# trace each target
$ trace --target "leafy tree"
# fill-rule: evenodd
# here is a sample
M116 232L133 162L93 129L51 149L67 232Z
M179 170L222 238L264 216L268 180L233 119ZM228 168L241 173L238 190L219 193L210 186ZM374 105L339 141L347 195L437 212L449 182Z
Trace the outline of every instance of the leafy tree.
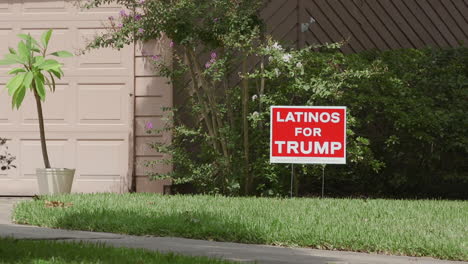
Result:
M199 173L210 175L211 180L217 186L221 186L222 192L226 193L237 188L239 180L243 182L243 193L249 194L253 192L253 177L250 170L249 113L249 79L243 78L240 85L236 82L231 82L232 72L240 65L240 74L234 77L238 80L240 76L245 75L250 69L249 65L256 45L261 42L263 24L258 15L262 0L241 0L237 1L227 0L170 0L154 1L132 0L90 0L84 6L89 8L111 3L122 4L126 9L121 11L119 18L109 17L109 31L95 38L87 48L111 47L120 48L137 40L143 41L165 37L171 39L171 46L175 46L180 53L174 57L174 65L159 64L161 74L176 78L177 73L185 73L189 76L190 85L186 86L193 112L193 118L201 124L195 129L199 131L199 140L204 153L205 166L194 166L198 169L206 168ZM238 110L234 102L238 94L242 99L240 110L240 121L234 113ZM241 150L236 144L241 134ZM202 61L203 53L208 55L206 62ZM239 174L244 175L239 179Z
M5 55L3 60L0 60L0 65L8 65L19 64L19 67L12 69L7 73L14 76L7 82L6 87L10 96L12 96L12 107L19 109L23 101L28 90L32 92L35 98L38 114L42 152L45 168L51 168L50 164L46 144L42 104L45 100L46 96L46 91L45 87L48 86L51 92L55 92L55 78L59 79L63 76L62 65L57 60L47 58L48 55L59 57L70 57L73 55L66 51L57 51L48 54L48 47L52 34L52 30L48 30L43 33L39 42L29 35L23 34L17 35L22 39L18 44L17 50L9 47L9 54Z

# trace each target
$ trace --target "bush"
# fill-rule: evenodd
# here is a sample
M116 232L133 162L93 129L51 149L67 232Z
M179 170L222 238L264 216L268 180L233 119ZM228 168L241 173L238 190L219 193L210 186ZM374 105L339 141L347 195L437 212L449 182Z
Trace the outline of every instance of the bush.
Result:
M4 171L12 168L16 168L16 166L12 164L13 162L16 158L9 153L8 150L8 146L6 146L7 140L3 138L0 138L0 170Z
M349 56L350 67L363 67L374 64L382 68L381 75L362 82L353 89L345 92L343 103L349 106L350 110L359 122L355 132L370 140L370 146L375 156L385 163L385 168L379 173L363 179L368 185L368 192L382 192L390 195L433 196L467 198L468 168L466 161L468 150L467 86L468 82L468 49L463 47L452 49L430 49L416 50L412 49L380 52L371 52Z
M348 164L344 166L327 166L326 173L328 194L336 196L360 194L378 196L467 198L468 180L466 157L468 153L468 121L467 114L468 48L450 49L409 49L380 52L374 51L358 54L346 55L336 52L313 52L308 50L292 52L292 60L297 59L304 66L299 70L291 70L288 64L273 61L269 66L273 72L288 72L289 76L270 79L267 84L270 90L265 100L270 105L344 105L348 107L349 116L348 147ZM254 151L259 158L254 165L256 173L260 190L273 193L279 189L284 193L287 188L289 169L268 164L268 128L257 133ZM315 166L301 166L299 192L304 195L318 193L320 186L320 170ZM267 122L269 116L265 106L263 119ZM297 71L303 72L299 78Z
M321 53L312 48L286 51L282 48L267 52L270 58L263 75L258 72L251 74L251 78L266 77L267 92L262 95L254 94L250 103L251 170L255 178L256 195L286 195L289 190L290 166L269 163L269 105L344 105L348 107L348 164L344 166L336 165L326 167L327 194L335 196L362 195L376 196L465 198L468 180L466 160L468 146L467 142L468 126L466 98L468 48L445 49L401 50L380 52L372 51L359 54L345 55L329 47L321 47ZM209 177L213 158L209 156L200 143L200 133L188 128L182 119L175 128L175 139L172 147L177 177L195 183L202 192L219 191L219 185ZM320 192L321 166L304 165L298 166L295 190L299 195L316 195ZM241 145L240 139L233 140L233 144ZM240 101L233 101L233 105L240 105Z
M304 48L300 50L284 48L266 35L265 26L259 15L263 0L206 0L156 1L122 0L90 0L85 6L94 7L112 3L124 5L129 11L121 10L119 18L109 17L108 31L98 36L88 45L88 49L102 47L122 48L126 44L167 36L175 50L171 66L155 55L153 59L160 74L172 78L173 83L187 99L180 105L167 129L173 132L172 145L152 144L159 152L168 153L171 158L160 162L172 163L175 169L173 173L150 175L155 178L171 177L176 183L192 183L200 192L233 195L287 195L289 188L290 166L269 163L269 105L348 105L347 144L348 165L343 166L326 166L328 195L377 195L462 197L468 181L464 159L467 155L467 105L467 48L440 50L402 50L345 55L338 52L339 44ZM320 188L321 166L303 165L298 168L295 190L299 195L315 195ZM147 166L159 166L156 161Z

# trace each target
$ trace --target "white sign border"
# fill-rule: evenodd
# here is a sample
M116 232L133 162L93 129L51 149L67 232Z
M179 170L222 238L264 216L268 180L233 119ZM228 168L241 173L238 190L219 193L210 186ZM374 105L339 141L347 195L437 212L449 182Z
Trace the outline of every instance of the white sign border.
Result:
M346 135L347 127L347 106L270 106L270 163L277 163L300 164L346 164L347 152L346 153L347 139ZM272 157L272 143L273 121L273 108L285 108L308 109L344 109L345 113L344 122L344 157L338 157L340 158L332 157Z

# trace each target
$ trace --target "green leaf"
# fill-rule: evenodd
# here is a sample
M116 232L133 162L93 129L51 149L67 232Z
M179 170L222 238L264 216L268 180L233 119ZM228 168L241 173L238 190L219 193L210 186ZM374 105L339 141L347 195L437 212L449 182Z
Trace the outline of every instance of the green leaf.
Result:
M27 34L17 34L19 35L16 35L27 42L29 41L33 44L39 47L39 44L31 35Z
M18 55L21 59L22 61L27 62L30 55L30 51L27 47L25 43L22 41L21 40L18 44Z
M43 45L44 48L47 48L48 46L48 44L52 34L52 29L50 29L46 31L41 35L41 41Z
M16 51L12 48L10 47L8 48L10 53L12 54L16 54Z
M20 86L15 92L13 95L12 102L12 106L14 109L15 105L17 109L20 107L24 99L26 92L26 87L24 86Z
M58 61L50 59L46 60L45 60L41 63L37 65L38 68L42 70L47 70L45 71L55 68L60 67L61 65Z
M35 56L33 60L34 61L33 66L37 67L39 65L45 61L43 60L45 60L43 56Z
M35 87L38 94L42 101L46 100L45 99L46 94L44 86L44 77L42 73L36 73L35 76L34 80L35 82Z
M22 72L26 72L26 70L22 68L16 68L12 69L12 70L7 73L9 74L16 74Z
M10 97L21 85L24 79L25 73L19 73L11 79L10 80L6 85L6 86L8 89Z
M52 74L49 72L49 74L51 78L52 82L52 86L51 87L49 83L49 86L52 92L55 92L55 84L56 86L55 80Z
M25 75L23 82L23 84L21 84L27 88L25 89L29 89L31 86L33 79L34 76L32 72L27 72Z
M73 54L67 51L56 51L58 52L54 52L49 55L51 55L64 58L67 57L73 57Z
M63 72L61 70L51 69L49 70L48 71L54 75L59 79L61 79Z
M5 59L10 61L14 61L16 63L9 63L12 64L18 63L21 64L26 64L27 60L23 60L18 54L6 54L4 57Z

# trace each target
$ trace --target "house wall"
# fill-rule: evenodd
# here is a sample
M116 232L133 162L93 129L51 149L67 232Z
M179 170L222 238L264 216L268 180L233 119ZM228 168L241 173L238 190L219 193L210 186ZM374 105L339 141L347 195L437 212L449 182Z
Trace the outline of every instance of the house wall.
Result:
M64 168L76 168L72 192L126 192L129 184L127 176L129 160L129 139L130 123L134 116L129 113L131 98L128 94L134 90L134 45L127 46L119 51L109 48L94 50L83 55L79 52L96 33L103 31L103 22L109 16L118 14L121 6L111 5L91 10L78 10L72 1L54 0L1 0L0 5L0 52L2 56L8 52L8 47L16 47L19 40L17 33L29 33L38 40L43 31L50 28L54 30L48 51L67 50L77 54L75 57L58 59L63 63L65 76L56 82L56 93L47 91L46 101L43 105L44 117L50 162L53 167ZM18 158L13 162L17 167L7 171L0 171L0 195L32 195L38 192L35 170L44 166L39 139L39 131L35 101L32 94L28 92L20 110L12 110L10 97L4 87L6 83L11 77L7 72L12 68L8 65L2 65L0 69L0 136L8 139L9 151Z
M167 164L159 164L149 167L144 164L148 162L160 162L165 158L163 154L157 152L148 145L155 142L164 143L170 143L172 138L169 132L154 133L148 134L144 126L150 121L156 129L161 129L165 127L168 116L168 112L163 111L162 107L172 107L173 103L173 99L172 86L167 78L159 76L157 69L154 68L154 61L153 56L160 56L166 65L170 65L172 53L170 46L170 42L166 37L156 41L151 41L144 44L137 44L135 47L135 87L134 110L134 160L135 160L133 172L134 178L134 187L137 192L153 192L164 193L164 185L170 185L170 180L154 180L150 181L147 174L148 172L159 173L164 173L172 170L172 166Z
M132 45L119 52L110 49L98 51L90 55L69 59L70 70L65 69L66 75L57 92L52 98L67 97L71 104L60 104L60 100L51 103L46 115L52 117L46 121L51 139L50 151L58 166L77 167L82 186L79 190L124 192L130 190L142 192L163 192L164 186L171 183L167 180L149 181L147 172L167 172L173 169L170 165L163 164L150 168L144 166L145 162L163 160L164 156L149 147L148 142L171 142L171 133L147 134L144 127L147 122L152 122L155 128L162 128L164 124L164 114L161 108L173 106L173 90L167 79L160 76L152 66L151 55L161 55L166 62L170 62L171 52L167 38L143 44ZM468 4L466 0L268 0L261 14L267 24L268 32L276 39L295 47L336 42L348 40L348 45L343 46L342 52L351 53L371 49L421 48L425 46L442 47L454 47L461 44L468 46ZM73 50L83 46L83 34L91 38L94 32L102 29L102 22L107 16L117 14L121 7L113 5L90 11L78 11L69 0L1 0L0 5L0 49L3 54L8 46L13 46L15 33L32 31L36 33L52 26L56 31L54 43L64 49ZM0 93L0 135L11 139L12 151L19 156L19 169L0 174L4 189L0 189L0 196L9 192L20 195L35 192L34 168L40 165L37 129L34 118L34 109L26 109L22 112L12 112L9 106L9 97ZM101 112L92 101L94 97L83 95L94 89L105 103L107 111ZM7 82L6 67L0 67L0 84ZM89 107L78 107L85 99L89 99ZM97 162L105 156L115 158Z

